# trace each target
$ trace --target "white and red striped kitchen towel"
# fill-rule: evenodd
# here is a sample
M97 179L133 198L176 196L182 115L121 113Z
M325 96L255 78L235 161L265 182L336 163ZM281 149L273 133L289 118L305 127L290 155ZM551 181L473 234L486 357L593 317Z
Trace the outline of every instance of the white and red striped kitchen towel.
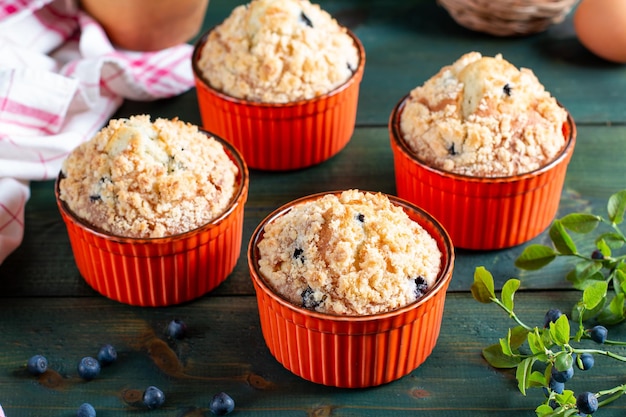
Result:
M90 137L105 124L125 99L149 100L177 95L193 87L193 78L190 61L192 46L184 44L156 52L135 52L115 49L98 23L78 8L77 0L0 0L0 264L22 242L24 227L24 207L30 195L29 182L53 179L58 173L62 161L73 148Z

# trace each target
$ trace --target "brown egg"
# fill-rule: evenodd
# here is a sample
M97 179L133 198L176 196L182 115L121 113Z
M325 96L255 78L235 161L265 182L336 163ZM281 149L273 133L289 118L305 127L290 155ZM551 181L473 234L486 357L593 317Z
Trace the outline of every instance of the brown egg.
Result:
M573 23L578 38L583 45L594 54L607 60L619 63L626 63L626 0L581 0L574 14Z

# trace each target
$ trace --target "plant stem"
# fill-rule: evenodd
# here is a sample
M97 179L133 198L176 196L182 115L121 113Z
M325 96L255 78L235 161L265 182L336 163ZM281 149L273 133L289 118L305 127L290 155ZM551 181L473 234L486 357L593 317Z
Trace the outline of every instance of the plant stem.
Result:
M513 311L508 309L499 299L495 298L491 298L491 301L496 304L502 309L509 314L509 315L515 322L526 330L528 331L532 331L534 329L521 321Z

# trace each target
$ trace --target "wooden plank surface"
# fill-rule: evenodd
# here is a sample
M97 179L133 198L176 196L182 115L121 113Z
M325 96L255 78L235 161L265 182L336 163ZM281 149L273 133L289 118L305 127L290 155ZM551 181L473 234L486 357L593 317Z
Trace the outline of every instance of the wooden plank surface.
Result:
M158 385L168 396L164 409L150 411L150 416L208 416L207 407L211 394L224 390L230 393L237 402L237 415L262 416L389 416L404 415L455 416L492 416L527 417L544 396L539 389L530 390L526 397L518 393L512 371L496 371L486 365L480 354L482 348L497 342L513 323L497 307L480 304L463 294L449 294L440 339L432 354L422 366L400 380L380 387L359 390L339 389L312 384L293 375L274 360L265 346L260 332L254 299L247 297L224 297L212 296L182 306L152 309L134 308L100 298L55 298L44 301L29 298L4 300L0 306L3 347L0 353L0 390L6 410L11 416L44 415L70 416L76 407L87 400L99 410L99 416L136 415L141 409L130 406L125 402L130 390L140 390L149 385ZM574 299L569 292L565 297L549 292L521 293L517 301L523 308L523 319L530 324L541 323L546 309L552 307L566 308ZM77 377L76 364L83 355L95 355L100 345L113 343L119 350L118 361L104 369L98 378L86 383ZM602 389L624 381L613 371L611 360L600 358L593 369L572 384L571 388ZM41 383L25 372L24 365L29 355L43 352L49 359L51 368L57 373ZM184 319L189 327L189 337L173 344L164 336L163 329L171 318ZM623 415L626 411L626 402L618 401L600 415ZM625 336L623 331L614 336Z
M476 50L488 55L499 53L515 64L532 68L550 91L569 109L578 125L578 142L567 175L558 215L580 210L602 214L608 196L626 186L626 68L601 61L586 51L575 38L570 16L564 23L538 35L515 38L497 38L472 32L458 26L434 0L321 0L319 4L356 32L366 48L367 62L360 95L356 132L343 152L317 167L286 173L251 172L250 195L246 206L242 256L229 279L211 294L184 305L158 309L130 307L103 298L85 284L75 267L67 236L54 200L53 181L33 183L26 213L26 234L23 244L0 267L0 401L8 416L71 416L82 401L93 402L100 416L136 415L145 412L126 403L131 395L151 384L162 386L168 397L166 408L149 412L151 416L205 416L211 395L225 389L237 400L236 416L391 416L399 415L460 416L530 416L544 395L536 390L523 397L517 390L512 373L492 370L480 356L480 350L500 339L511 322L499 309L474 302L469 291L475 266L483 265L493 272L498 289L510 276L522 278L522 290L515 299L526 321L538 323L547 309L555 306L567 312L580 295L563 279L568 265L562 262L532 273L517 270L512 263L525 246L500 251L480 252L458 250L454 276L451 283L439 342L429 360L407 377L381 387L362 390L342 390L311 384L291 374L273 359L264 344L259 327L256 303L243 253L253 229L270 211L289 200L319 191L354 188L395 193L392 156L386 126L391 109L404 94L467 51ZM200 125L194 89L177 97L153 102L125 102L114 117L146 113L156 117L176 117ZM95 353L103 343L114 343L120 351L120 360L92 382L78 380L75 367L81 356ZM571 387L596 390L612 387L624 381L609 360L598 360L595 368ZM41 382L25 373L24 365L31 353L46 353L56 374ZM244 0L211 0L203 29L213 26ZM190 327L190 337L176 344L164 340L163 328L171 318L182 318ZM626 410L626 400L620 400L598 412L598 416L622 416ZM612 328L612 337L626 339L626 329ZM532 242L549 242L545 233ZM583 249L589 242L576 241Z

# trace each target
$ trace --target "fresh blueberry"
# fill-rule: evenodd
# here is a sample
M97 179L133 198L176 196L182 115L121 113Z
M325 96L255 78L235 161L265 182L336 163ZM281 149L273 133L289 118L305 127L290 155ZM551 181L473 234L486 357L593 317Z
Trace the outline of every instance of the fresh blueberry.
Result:
M576 401L576 405L579 411L584 414L593 414L598 408L598 399L593 393L589 392L581 392L577 397Z
M558 394L562 394L564 389L565 385L563 382L559 382L553 378L551 378L549 383L549 387L550 389Z
M144 405L150 409L155 409L160 407L164 404L165 400L165 396L163 392L158 388L154 386L150 386L144 391L143 398Z
M100 364L97 359L92 357L88 356L82 358L79 363L77 368L78 374L80 377L86 380L90 380L93 379L99 375L101 368Z
M576 363L579 369L583 370L587 370L591 369L594 365L595 361L593 355L589 353L583 353L577 358Z
M33 356L28 360L27 365L27 369L30 373L34 375L38 375L42 374L47 370L48 364L47 358L42 355L38 354Z
M598 325L594 327L590 330L589 331L589 335L591 339L597 343L602 344L605 342L608 334L608 331L604 326Z
M591 258L595 260L602 260L604 259L604 255L603 254L600 250L597 249L593 251L591 255Z
M562 371L558 371L554 366L551 371L551 379L561 383L564 383L568 381L572 378L574 374L574 370L573 367L567 368L569 369Z
M167 330L167 335L174 339L181 339L185 336L187 329L186 324L182 320L178 319L172 319L168 325Z
M209 405L210 411L215 415L225 415L230 413L234 410L235 406L235 402L228 394L224 392L220 392L213 397Z
M115 348L110 344L106 344L100 348L97 358L101 365L107 365L112 363L116 361L117 357L117 352Z
M92 405L88 403L85 403L81 404L77 411L77 417L96 417L96 411Z
M546 314L545 313L544 324L544 328L548 328L551 322L555 322L562 316L562 312L558 309L553 308L553 309L548 310Z

